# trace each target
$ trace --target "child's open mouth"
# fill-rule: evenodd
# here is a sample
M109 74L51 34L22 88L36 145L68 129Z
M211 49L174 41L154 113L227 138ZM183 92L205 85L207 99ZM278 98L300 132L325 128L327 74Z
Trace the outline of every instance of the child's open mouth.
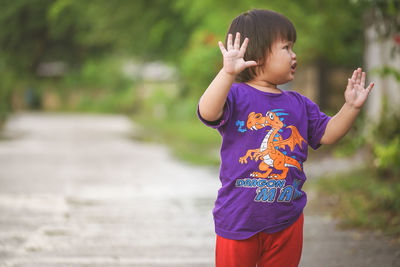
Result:
M291 66L292 73L294 73L297 65L296 61L295 64L294 62Z

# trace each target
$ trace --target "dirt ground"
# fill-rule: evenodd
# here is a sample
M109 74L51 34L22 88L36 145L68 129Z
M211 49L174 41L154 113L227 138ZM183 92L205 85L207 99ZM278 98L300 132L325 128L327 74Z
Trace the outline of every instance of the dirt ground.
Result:
M31 267L70 266L213 266L215 239L211 212L219 185L217 169L191 166L173 159L166 147L155 144L140 143L130 138L136 127L125 116L34 113L19 113L10 117L1 135L0 146L0 266L27 266ZM322 211L313 209L311 204L305 210L304 246L301 267L364 266L400 266L400 248L381 235L369 232L339 230L336 226L337 222ZM319 161L320 164L307 163L310 179L315 179L327 170L320 166L330 166L330 162ZM317 201L314 192L308 192L309 202ZM343 160L342 169L348 163Z

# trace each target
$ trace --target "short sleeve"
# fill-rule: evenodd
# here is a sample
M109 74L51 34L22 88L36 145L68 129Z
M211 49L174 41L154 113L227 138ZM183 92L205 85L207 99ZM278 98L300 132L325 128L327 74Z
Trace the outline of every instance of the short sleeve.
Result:
M225 125L231 116L232 106L231 108L232 101L232 97L231 90L228 95L227 99L225 103L222 116L219 120L215 121L208 121L203 118L202 117L200 113L199 106L199 104L198 103L197 110L197 114L199 118L206 126L216 129L218 129L224 125Z
M316 104L307 98L305 98L306 100L307 111L308 123L308 143L314 150L318 149L321 145L320 142L325 132L328 123L331 118L331 117L326 115L325 113L321 112L317 104Z

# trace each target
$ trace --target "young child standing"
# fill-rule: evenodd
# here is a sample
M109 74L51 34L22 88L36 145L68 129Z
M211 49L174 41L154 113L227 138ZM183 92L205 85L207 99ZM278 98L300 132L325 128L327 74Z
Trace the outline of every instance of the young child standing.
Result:
M220 178L222 185L219 191L213 212L217 237L216 250L216 266L235 266L242 267L259 266L278 267L298 266L301 255L303 239L303 211L307 200L306 193L301 190L306 178L303 170L303 164L307 157L309 144L315 150L322 144L333 144L347 133L367 98L373 84L364 89L366 74L359 68L354 71L345 91L345 103L339 112L332 118L321 112L316 104L297 92L280 90L277 86L293 80L297 64L297 59L293 49L296 38L296 32L292 23L281 14L266 10L253 10L237 16L231 23L226 39L226 49L220 41L219 46L223 56L223 67L201 97L198 107L198 116L205 124L218 130L222 136ZM247 37L241 43L241 36Z

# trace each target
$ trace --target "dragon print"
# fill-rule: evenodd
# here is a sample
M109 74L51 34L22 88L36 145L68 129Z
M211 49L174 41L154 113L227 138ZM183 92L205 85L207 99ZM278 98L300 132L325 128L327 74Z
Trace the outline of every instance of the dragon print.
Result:
M281 179L285 179L289 170L289 167L294 167L301 171L302 171L302 165L295 159L286 155L286 151L281 151L278 149L284 149L287 145L292 152L297 144L303 150L303 142L307 144L295 126L286 126L283 122L284 119L278 116L289 115L285 113L277 112L282 110L277 109L277 110L268 111L265 116L260 113L251 112L248 116L246 127L250 130L260 130L264 128L270 127L259 148L251 149L248 150L245 155L239 158L239 162L242 164L247 164L249 159L256 161L262 160L259 166L259 171L255 171L250 174L251 177ZM284 141L280 133L285 129L291 129L291 135L286 139ZM271 174L274 169L282 172Z

